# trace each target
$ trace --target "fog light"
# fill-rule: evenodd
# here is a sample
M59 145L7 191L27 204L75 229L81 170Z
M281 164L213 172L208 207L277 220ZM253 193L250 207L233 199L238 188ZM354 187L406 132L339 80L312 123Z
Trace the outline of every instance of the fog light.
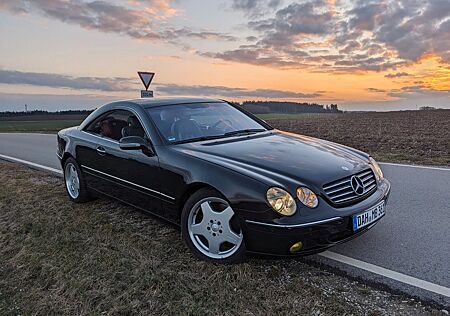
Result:
M302 246L302 242L300 241L294 244L290 247L290 252L293 253L298 251L301 250Z

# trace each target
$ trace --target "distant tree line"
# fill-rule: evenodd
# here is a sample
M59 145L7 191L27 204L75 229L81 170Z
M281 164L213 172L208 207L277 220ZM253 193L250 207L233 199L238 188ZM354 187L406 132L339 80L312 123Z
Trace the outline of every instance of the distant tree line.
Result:
M94 110L68 110L52 112L41 110L35 110L31 111L10 111L0 112L0 117L10 117L27 116L50 115L48 116L70 115L89 115Z
M342 113L342 111L338 109L338 105L336 104L324 105L313 103L282 102L276 101L245 101L240 105L249 111L256 114L273 113Z
M342 113L337 104L323 105L315 103L279 102L281 101L244 101L240 105L249 111L256 114L273 113ZM94 110L68 110L52 112L41 110L34 110L32 111L12 111L0 112L0 117L9 117L32 116L40 116L44 115L49 116L74 115L82 115L87 116Z
M433 110L437 110L437 109L436 107L428 106L423 106L419 108L419 110L424 111Z

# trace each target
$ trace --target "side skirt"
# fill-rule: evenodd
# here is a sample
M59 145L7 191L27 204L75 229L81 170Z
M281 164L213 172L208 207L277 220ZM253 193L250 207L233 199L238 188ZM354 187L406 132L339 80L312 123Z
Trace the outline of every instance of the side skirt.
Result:
M128 206L130 206L146 214L156 218L179 228L181 227L179 222L174 221L167 218L159 215L147 209L137 206L118 198L98 190L92 187L88 186L89 190L94 192L96 196L103 196L108 198L119 202Z

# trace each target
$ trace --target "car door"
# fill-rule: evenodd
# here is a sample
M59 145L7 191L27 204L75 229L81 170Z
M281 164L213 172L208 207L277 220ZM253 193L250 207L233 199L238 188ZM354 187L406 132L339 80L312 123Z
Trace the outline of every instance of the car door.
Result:
M143 138L146 138L151 141L146 134L141 122L134 113L126 110L113 110L100 118L98 122L92 122L97 125L90 129L87 126L87 132L92 134L96 138L95 147L95 151L92 147L83 154L88 158L82 167L84 172L89 175L89 181L95 190L107 195L118 199L137 207L153 213L157 215L164 216L162 213L161 200L168 197L160 194L160 171L158 157L154 155L149 156L141 150L123 150L120 148L119 141L125 131L129 129L128 122L130 117L134 118L135 125L139 123L139 126L134 126L134 130L141 130Z

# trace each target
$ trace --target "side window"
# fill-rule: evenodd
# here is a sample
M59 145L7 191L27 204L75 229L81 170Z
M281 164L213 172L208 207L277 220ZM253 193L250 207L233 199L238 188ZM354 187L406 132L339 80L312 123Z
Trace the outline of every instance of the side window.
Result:
M118 141L123 137L130 136L135 136L146 137L144 130L142 126L136 116L132 113L128 111L124 110L114 110L106 113L102 115L89 124L84 130L91 133L97 134L103 137L107 137L112 139Z

